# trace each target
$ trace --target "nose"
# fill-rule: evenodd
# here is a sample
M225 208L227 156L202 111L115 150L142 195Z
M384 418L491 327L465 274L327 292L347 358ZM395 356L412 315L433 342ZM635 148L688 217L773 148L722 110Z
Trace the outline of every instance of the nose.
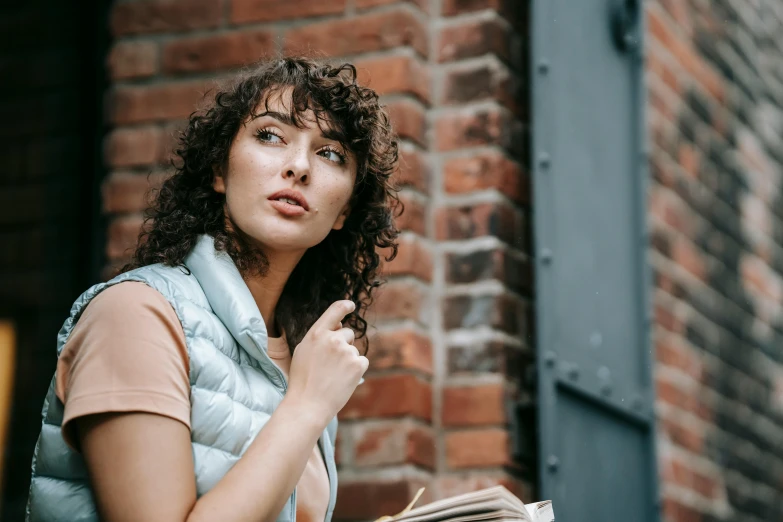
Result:
M310 181L311 177L311 169L310 160L307 148L303 147L299 147L292 150L287 162L283 170L283 177L289 179L293 177L294 181L307 185Z

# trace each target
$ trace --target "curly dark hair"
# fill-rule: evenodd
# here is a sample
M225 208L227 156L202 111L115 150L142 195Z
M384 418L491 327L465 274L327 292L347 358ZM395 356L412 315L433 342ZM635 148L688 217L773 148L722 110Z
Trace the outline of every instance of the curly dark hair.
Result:
M336 300L349 299L356 303L356 310L342 322L355 330L358 338L366 336L367 323L363 316L372 299L372 291L379 286L380 249L386 249L389 261L396 255L398 230L393 219L402 209L392 177L398 161L398 141L392 130L388 116L374 91L357 84L356 68L348 63L335 67L304 58L284 58L267 62L241 74L230 85L217 91L209 108L192 113L187 126L180 134L172 163L174 171L156 192L154 200L145 214L145 222L132 260L122 271L157 263L180 267L201 234L208 234L215 238L215 248L229 253L243 276L263 273L268 265L263 253L253 248L228 220L224 210L225 196L213 190L214 169L226 166L231 145L240 128L275 93L290 92L290 116L298 127L304 127L304 114L311 110L320 125L328 125L328 133L356 156L358 168L351 204L351 212L342 229L331 231L325 240L307 251L291 275L276 307L274 322L284 333L292 351L320 315Z

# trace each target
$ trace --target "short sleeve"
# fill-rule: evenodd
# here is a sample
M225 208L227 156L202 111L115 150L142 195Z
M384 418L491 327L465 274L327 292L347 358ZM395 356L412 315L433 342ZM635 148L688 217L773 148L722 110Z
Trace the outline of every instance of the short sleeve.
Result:
M123 282L107 288L96 296L85 309L74 327L57 363L56 394L64 404L63 437L72 448L77 447L71 421L86 415L114 412L144 412L162 415L181 421L190 428L190 405L189 360L184 332L178 317L168 301L158 291L141 282Z

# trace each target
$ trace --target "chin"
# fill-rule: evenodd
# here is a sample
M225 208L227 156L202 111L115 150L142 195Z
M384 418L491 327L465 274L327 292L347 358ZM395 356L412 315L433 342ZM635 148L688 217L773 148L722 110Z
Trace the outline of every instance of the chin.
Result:
M281 252L300 252L308 249L323 241L324 237L314 237L312 231L305 233L301 230L287 230L279 228L272 234L266 233L262 233L251 235L264 249Z

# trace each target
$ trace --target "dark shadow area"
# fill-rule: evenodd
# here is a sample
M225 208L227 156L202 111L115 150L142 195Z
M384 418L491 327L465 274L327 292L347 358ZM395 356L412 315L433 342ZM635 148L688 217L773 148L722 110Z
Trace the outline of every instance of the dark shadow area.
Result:
M101 109L105 84L104 59L108 41L107 17L109 1L94 0L77 4L38 0L0 6L0 120L0 318L13 320L17 333L16 360L10 427L4 452L3 489L0 499L0 520L9 521L23 520L29 482L32 453L41 425L41 407L56 364L55 338L73 300L90 284L98 279L103 260L103 233L100 218L99 186L103 175L100 148L103 127Z

